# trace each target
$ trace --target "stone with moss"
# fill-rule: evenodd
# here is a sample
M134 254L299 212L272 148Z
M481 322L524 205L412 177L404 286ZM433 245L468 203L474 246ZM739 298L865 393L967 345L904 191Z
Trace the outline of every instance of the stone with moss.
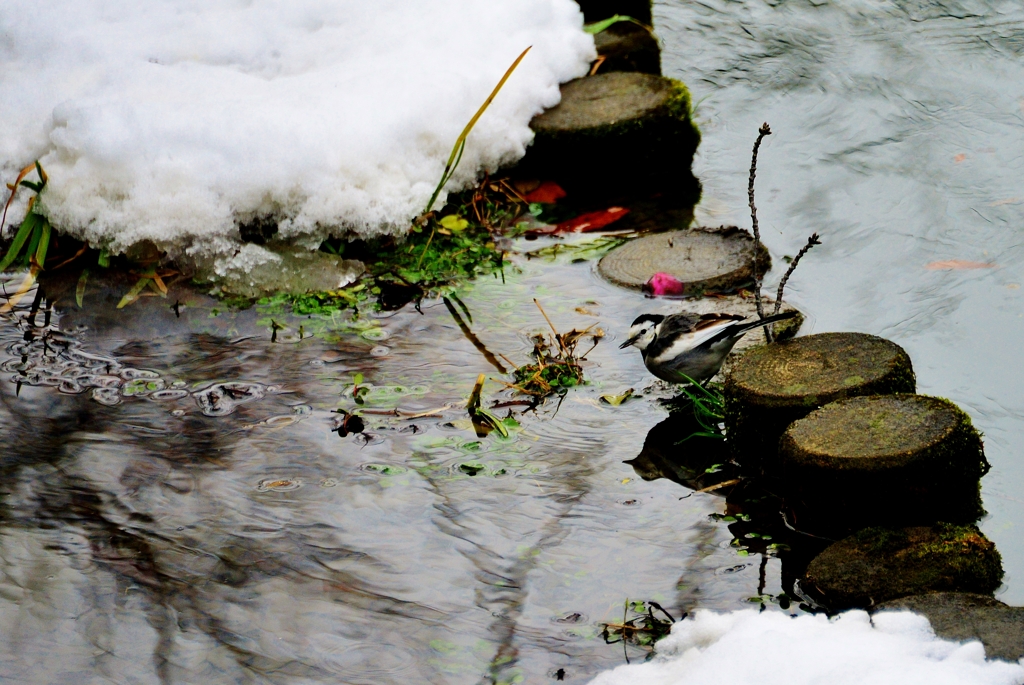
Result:
M882 603L875 608L873 612L888 611L911 611L926 616L937 636L944 639L964 642L975 640L983 643L987 658L1016 661L1024 657L1024 607L1009 606L991 597L971 593L949 592L940 592L911 596Z
M800 587L831 611L870 607L893 599L930 592L965 592L990 595L999 587L1003 576L1001 557L994 545L974 526L958 526L942 523L931 526L900 528L868 528L831 545L811 561Z
M753 283L755 267L753 236L738 227L721 227L678 230L648 235L630 241L610 252L599 263L598 269L604 277L619 285L642 289L656 273L668 274L681 283L682 290L675 295L698 297L710 292L730 292ZM756 269L761 277L770 269L771 260L766 248L760 246Z
M634 22L621 21L594 35L595 46L602 61L598 67L599 73L605 73L617 71L632 71L661 75L660 50L657 39L651 30Z
M791 423L828 403L855 396L915 392L916 380L909 355L895 343L873 335L849 332L815 334L753 349L731 366L724 385L725 423L732 454L739 462L770 474L777 472L777 453L780 436Z
M856 529L871 524L902 525L940 520L970 522L982 515L978 481L988 470L980 435L965 412L948 400L921 395L897 394L857 397L831 403L794 422L781 437L779 452L785 497L799 528L803 520L813 529L823 530L827 527Z
M536 176L557 181L572 195L596 194L640 188L650 190L661 188L696 197L699 188L691 172L691 162L700 140L700 132L690 118L691 101L689 91L683 83L669 78L637 72L611 72L582 78L563 84L561 104L536 116L530 124L537 137L515 173Z

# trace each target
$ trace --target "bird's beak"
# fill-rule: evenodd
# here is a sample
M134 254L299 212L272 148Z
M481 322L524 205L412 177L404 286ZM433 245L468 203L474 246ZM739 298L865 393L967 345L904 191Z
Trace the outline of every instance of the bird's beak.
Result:
M640 335L639 334L623 342L619 347L619 349L625 349L625 348L633 345L639 339Z

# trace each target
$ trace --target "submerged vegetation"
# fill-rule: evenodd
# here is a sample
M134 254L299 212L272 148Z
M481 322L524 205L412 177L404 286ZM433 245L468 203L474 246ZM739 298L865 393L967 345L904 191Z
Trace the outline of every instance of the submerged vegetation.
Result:
M513 372L514 383L508 385L518 392L535 397L540 400L555 394L563 394L569 389L585 382L582 368L579 363L598 343L603 334L600 330L592 332L593 326L581 331L574 329L562 335L558 332L538 301L534 298L534 302L544 317L552 331L551 337L539 333L533 337L534 347L531 355L534 361L515 368ZM576 349L580 341L588 336L592 341L592 346L582 354L577 354Z

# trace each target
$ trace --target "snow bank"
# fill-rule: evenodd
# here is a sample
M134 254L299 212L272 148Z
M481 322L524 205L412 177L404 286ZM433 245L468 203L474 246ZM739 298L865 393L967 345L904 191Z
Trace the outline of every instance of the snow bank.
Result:
M780 612L745 610L724 614L702 611L674 626L671 635L657 644L658 655L649 663L623 666L599 675L590 685L854 685L1016 685L1024 682L1024 668L1017 664L986 660L980 641L962 644L936 639L926 618L909 612L882 612L873 617L874 627L866 611L850 611L831 620L821 615L802 615L794 618Z
M559 101L558 84L584 73L594 54L593 39L581 29L583 19L574 0L51 0L4 0L0 20L0 172L8 183L21 167L39 158L51 178L42 206L56 226L118 251L143 240L194 254L228 253L237 249L237 221L270 214L282 217L281 235L313 246L330 231L368 235L401 231L428 201L457 135L517 55L530 44L534 47L471 134L455 185L469 183L479 171L518 159L533 136L527 125L533 115Z

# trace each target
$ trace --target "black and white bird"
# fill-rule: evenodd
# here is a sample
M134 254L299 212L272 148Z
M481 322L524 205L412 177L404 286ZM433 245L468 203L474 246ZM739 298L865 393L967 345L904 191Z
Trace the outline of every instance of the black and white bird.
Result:
M633 345L640 350L647 369L660 379L674 383L696 382L703 383L718 373L726 357L741 337L748 331L795 316L796 311L789 311L750 322L744 316L723 313L703 314L680 313L667 316L655 314L643 314L635 319L629 331L627 340L620 345L620 350Z

